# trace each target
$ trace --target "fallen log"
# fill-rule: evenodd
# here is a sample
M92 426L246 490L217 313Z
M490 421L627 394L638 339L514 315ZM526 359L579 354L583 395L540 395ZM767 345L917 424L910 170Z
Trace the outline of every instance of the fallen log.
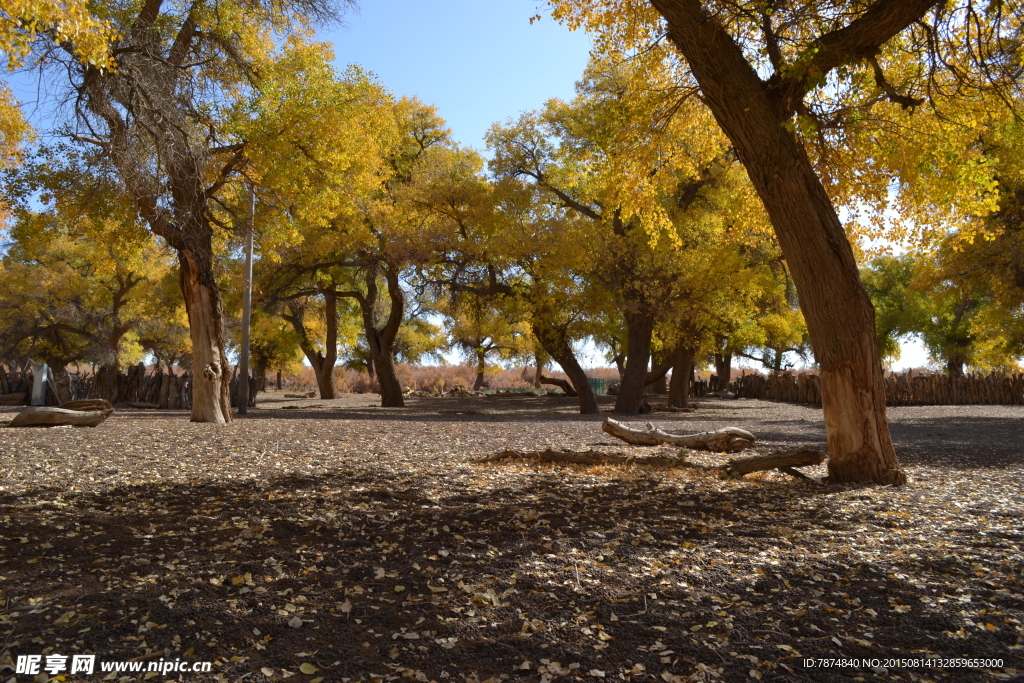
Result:
M647 429L643 430L633 428L607 417L601 427L604 431L630 444L651 446L665 444L700 450L719 452L736 452L751 447L756 440L755 436L749 432L735 427L729 427L713 432L707 432L690 435L674 435L655 428L651 423L647 423Z
M757 456L734 459L722 468L723 477L732 478L741 477L752 472L770 469L777 469L793 476L809 478L793 469L795 467L817 465L821 464L825 459L825 453L806 447L797 448L764 456Z
M284 394L284 398L298 399L311 398L316 397L316 392L308 392L303 394L292 393L288 393Z
M24 405L26 397L26 392L18 392L15 393L0 395L0 406L6 405L8 406L15 405Z
M21 411L7 426L12 427L55 426L88 426L93 427L100 424L112 414L114 410L90 411L67 410L59 408L32 406Z
M133 401L128 403L128 405L134 408L139 409L158 409L160 408L159 404L146 402Z
M105 399L78 399L62 404L60 408L66 410L82 411L109 410L113 410L112 404Z

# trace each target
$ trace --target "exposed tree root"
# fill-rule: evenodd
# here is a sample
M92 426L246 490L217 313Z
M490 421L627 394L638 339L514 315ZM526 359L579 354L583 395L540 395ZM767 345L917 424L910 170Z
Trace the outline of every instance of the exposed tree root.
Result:
M817 465L821 464L825 458L825 453L805 447L798 448L763 456L757 456L735 459L722 467L723 476L730 477L740 477L751 472L770 469L777 469L792 476L809 479L806 475L793 469L795 467Z

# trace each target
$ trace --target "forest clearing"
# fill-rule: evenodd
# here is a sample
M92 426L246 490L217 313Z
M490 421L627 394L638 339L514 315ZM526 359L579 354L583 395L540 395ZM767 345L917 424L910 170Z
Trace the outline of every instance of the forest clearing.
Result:
M95 429L2 430L3 476L0 490L2 625L7 649L102 653L107 660L212 660L213 671L186 680L309 681L655 680L674 681L1011 680L1024 668L1021 533L1020 406L891 407L890 426L910 482L902 487L825 486L766 471L729 481L696 469L471 462L502 450L560 449L672 455L676 448L629 446L601 432L599 416L579 416L574 399L561 397L413 398L404 409L381 408L375 396L293 400L266 394L249 416L225 426L189 424L178 411L120 411ZM760 401L707 399L691 414L654 413L649 419L670 432L690 433L737 425L757 435L757 454L803 445L824 448L821 409ZM889 659L998 658L999 667L883 666ZM879 667L812 668L806 658L877 658ZM731 455L691 452L689 461L717 465ZM18 409L0 407L0 424Z

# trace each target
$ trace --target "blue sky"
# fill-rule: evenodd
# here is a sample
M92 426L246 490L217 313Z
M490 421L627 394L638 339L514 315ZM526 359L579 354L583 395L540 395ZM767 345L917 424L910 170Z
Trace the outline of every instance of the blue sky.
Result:
M455 138L463 144L482 149L484 135L491 124L515 116L521 111L539 108L548 98L571 98L576 80L581 76L589 54L590 40L583 32L571 32L547 16L531 25L529 17L545 13L545 6L536 0L367 0L345 17L346 26L320 31L321 38L334 42L339 70L354 62L377 74L383 84L397 95L413 95L436 107L452 128Z

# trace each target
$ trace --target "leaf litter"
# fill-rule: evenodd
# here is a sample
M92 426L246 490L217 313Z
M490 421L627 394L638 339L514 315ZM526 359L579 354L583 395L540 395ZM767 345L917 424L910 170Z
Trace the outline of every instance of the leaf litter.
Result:
M287 414L270 408L225 427L189 424L182 413L116 415L96 430L2 430L0 449L0 668L19 654L95 653L103 660L174 658L214 661L213 672L186 680L405 681L465 682L611 680L647 681L842 680L966 681L1015 679L1024 667L1024 604L1022 578L1019 426L1024 409L1005 406L890 408L891 428L912 483L902 488L827 487L765 472L728 482L700 469L507 463L476 465L471 460L506 449L608 449L629 454L675 455L676 450L611 444L594 418L579 417L570 399L412 399L407 409L383 409L355 395ZM824 449L820 410L768 402L708 400L695 413L658 419L673 431L702 431L734 424L757 433L759 453L803 443ZM805 668L804 658L1002 658L1003 666L984 669L907 667ZM719 465L726 455L690 453L689 460ZM483 404L487 413L465 415Z

